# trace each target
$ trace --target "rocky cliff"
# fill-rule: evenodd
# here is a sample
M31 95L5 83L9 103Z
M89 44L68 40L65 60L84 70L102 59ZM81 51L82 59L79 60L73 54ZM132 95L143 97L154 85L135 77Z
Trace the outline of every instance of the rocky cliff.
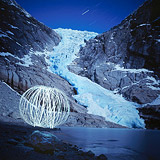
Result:
M62 86L65 82L57 76L49 73L46 69L47 69L47 64L45 60L46 54L53 49L53 47L59 43L61 39L59 35L51 29L39 22L28 13L22 8L13 0L1 0L0 3L0 53L0 78L6 82L14 88L20 91L24 91L28 88L36 84L40 84L49 85L55 83L58 81L62 81L61 84Z
M126 18L118 25L112 28L108 31L97 36L93 39L88 40L90 41L85 41L86 45L80 49L79 53L77 53L78 58L70 65L68 67L69 70L79 75L87 77L93 81L99 84L103 87L110 90L114 91L115 93L122 94L127 100L139 103L140 104L146 104L151 102L157 98L160 93L160 29L160 11L159 13L160 2L157 0L147 0L144 4L139 7L136 11L131 14ZM143 111L147 108L143 108L145 109L139 110L144 118ZM154 118L154 116L150 111L150 115Z

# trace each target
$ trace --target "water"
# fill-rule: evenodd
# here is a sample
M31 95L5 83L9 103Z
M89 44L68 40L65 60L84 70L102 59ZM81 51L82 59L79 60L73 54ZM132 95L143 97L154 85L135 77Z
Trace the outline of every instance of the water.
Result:
M80 147L84 150L86 151L90 150L92 151L97 155L101 154L105 154L108 158L110 160L160 160L160 131L153 130L133 129L119 129L97 128L91 128L71 127L62 127L62 134L57 136L67 142L78 145Z

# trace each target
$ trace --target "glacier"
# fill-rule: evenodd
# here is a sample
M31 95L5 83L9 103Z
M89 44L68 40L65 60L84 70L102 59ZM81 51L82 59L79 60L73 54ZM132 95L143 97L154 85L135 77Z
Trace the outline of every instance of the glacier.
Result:
M52 55L50 55L50 65L51 63L50 69L52 72L57 74L68 81L77 91L77 95L73 95L73 98L77 100L78 103L82 105L87 107L88 113L103 116L108 121L114 122L127 127L132 128L145 128L145 124L143 119L141 119L136 108L140 106L135 103L125 100L122 96L104 88L85 77L80 76L73 73L68 70L67 65L71 64L74 59L79 57L77 54L80 48L85 45L84 40L88 40L95 37L98 33L93 32L73 30L71 29L66 29L59 28L53 30L58 33L62 38L62 39L58 46L55 46Z

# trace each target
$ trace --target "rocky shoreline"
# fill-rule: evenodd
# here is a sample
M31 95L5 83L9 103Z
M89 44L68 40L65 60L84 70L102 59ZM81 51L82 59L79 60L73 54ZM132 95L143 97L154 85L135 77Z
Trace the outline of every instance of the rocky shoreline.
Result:
M51 129L45 129L36 127L28 126L21 126L13 124L0 122L0 156L2 160L8 160L12 159L19 160L23 159L26 160L37 160L42 159L49 160L53 159L58 160L62 159L67 160L76 160L74 159L81 160L107 160L106 156L102 154L98 156L94 156L96 155L91 151L85 152L81 149L74 145L64 142L59 139L54 135L62 134L62 132L59 128Z

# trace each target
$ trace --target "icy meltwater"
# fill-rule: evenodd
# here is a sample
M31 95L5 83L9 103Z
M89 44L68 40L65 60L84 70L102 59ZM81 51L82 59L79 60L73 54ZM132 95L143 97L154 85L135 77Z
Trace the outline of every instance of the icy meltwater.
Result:
M95 37L97 33L85 31L80 31L68 29L55 29L55 30L62 38L62 39L58 46L54 47L53 56L51 56L50 60L52 64L51 68L52 72L53 72L59 75L65 79L71 84L74 86L77 91L78 94L73 96L81 105L87 106L88 112L89 113L102 116L106 118L106 120L114 122L125 126L132 127L140 127L144 128L144 121L139 117L138 112L135 108L139 106L135 103L126 101L121 95L115 94L111 91L108 90L93 82L85 77L82 77L71 72L67 69L67 65L71 64L74 59L77 58L77 54L80 48L80 47L85 45L84 40L84 39L88 40Z
M160 131L158 130L131 129L103 128L97 128L75 127L61 127L61 134L57 134L57 138L58 137L66 142L76 145L80 147L85 151L89 151L90 150L96 154L96 155L105 154L108 158L110 160L160 160L160 151L159 153L160 145Z

